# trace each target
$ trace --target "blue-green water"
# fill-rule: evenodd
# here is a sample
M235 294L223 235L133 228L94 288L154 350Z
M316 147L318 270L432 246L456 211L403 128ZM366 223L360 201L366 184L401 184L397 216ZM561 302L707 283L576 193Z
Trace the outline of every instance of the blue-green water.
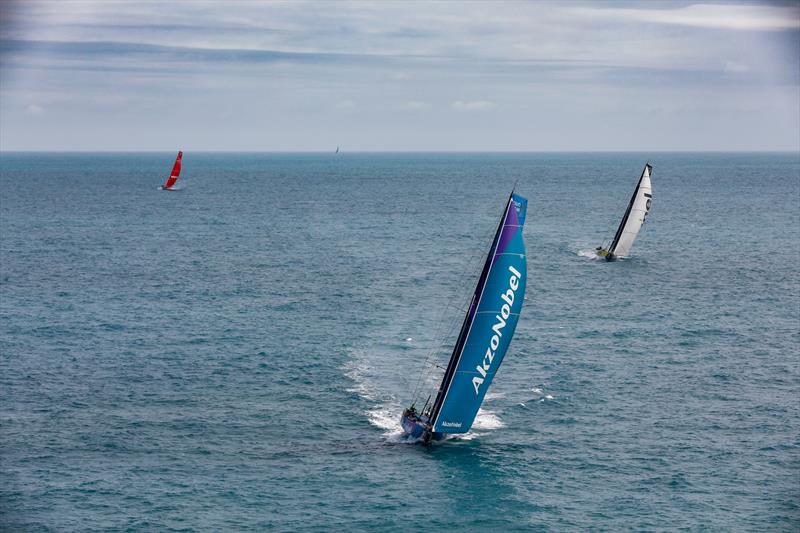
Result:
M0 190L0 499L3 529L55 531L406 530L796 530L800 525L800 162L799 154L347 154L333 155L200 154L184 153L185 190L174 194L156 190L175 154L2 154ZM437 333L461 313L451 303L469 292L513 181L530 202L525 230L529 270L528 293L517 333L472 434L427 448L400 442L398 420ZM610 264L590 259L588 251L612 236L646 159L653 163L654 206L629 259Z

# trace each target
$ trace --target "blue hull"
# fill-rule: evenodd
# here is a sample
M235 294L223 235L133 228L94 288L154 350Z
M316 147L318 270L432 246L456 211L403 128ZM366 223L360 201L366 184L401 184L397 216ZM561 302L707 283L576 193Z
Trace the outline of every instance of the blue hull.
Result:
M420 440L425 443L435 440L443 440L444 434L431 431L427 415L421 415L406 408L401 418L401 424L404 434L403 436L408 439Z

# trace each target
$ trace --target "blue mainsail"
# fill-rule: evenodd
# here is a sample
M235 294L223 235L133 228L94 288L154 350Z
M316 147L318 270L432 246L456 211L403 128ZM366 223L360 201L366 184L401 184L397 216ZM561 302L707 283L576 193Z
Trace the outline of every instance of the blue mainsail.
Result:
M431 415L433 431L441 433L465 433L470 429L493 378L499 367L508 348L516 326L524 297L527 273L525 251L522 233L528 201L523 197L512 193L497 231L443 379Z

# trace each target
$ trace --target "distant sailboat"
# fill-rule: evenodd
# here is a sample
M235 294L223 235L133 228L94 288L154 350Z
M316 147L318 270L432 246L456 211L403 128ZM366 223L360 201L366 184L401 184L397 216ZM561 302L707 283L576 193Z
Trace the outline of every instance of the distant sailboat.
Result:
M338 154L340 150L338 146L337 147L335 151L335 154Z
M608 261L612 261L618 258L627 256L644 222L652 204L652 192L651 181L652 167L648 162L644 168L622 220L612 241L609 248L597 247L596 252L598 256L603 257Z
M173 188L177 181L180 175L182 162L182 151L179 151L176 158L175 162L170 175L165 182L160 188L162 190L167 190L174 191L179 189Z
M434 401L430 404L430 396L421 409L417 410L416 401L402 413L401 423L405 436L428 443L431 439L440 440L448 433L465 433L469 431L495 374L499 367L510 344L524 299L527 269L522 231L526 213L527 199L512 192L506 205L459 334Z

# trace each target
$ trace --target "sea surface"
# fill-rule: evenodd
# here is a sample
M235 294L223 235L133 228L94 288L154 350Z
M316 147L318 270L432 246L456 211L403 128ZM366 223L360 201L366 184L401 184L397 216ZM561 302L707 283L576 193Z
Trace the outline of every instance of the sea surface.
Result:
M176 153L2 153L0 160L0 529L7 531L586 531L590 530L797 531L800 525L800 155L795 153L320 154L185 153L181 192L157 191ZM423 365L429 352L456 339L448 328L459 321L513 183L530 201L524 232L528 255L528 290L517 332L471 434L426 447L402 441L398 419L422 374L423 387L435 388L440 369ZM647 160L653 169L653 207L628 259L611 263L596 260L592 249L612 237Z

